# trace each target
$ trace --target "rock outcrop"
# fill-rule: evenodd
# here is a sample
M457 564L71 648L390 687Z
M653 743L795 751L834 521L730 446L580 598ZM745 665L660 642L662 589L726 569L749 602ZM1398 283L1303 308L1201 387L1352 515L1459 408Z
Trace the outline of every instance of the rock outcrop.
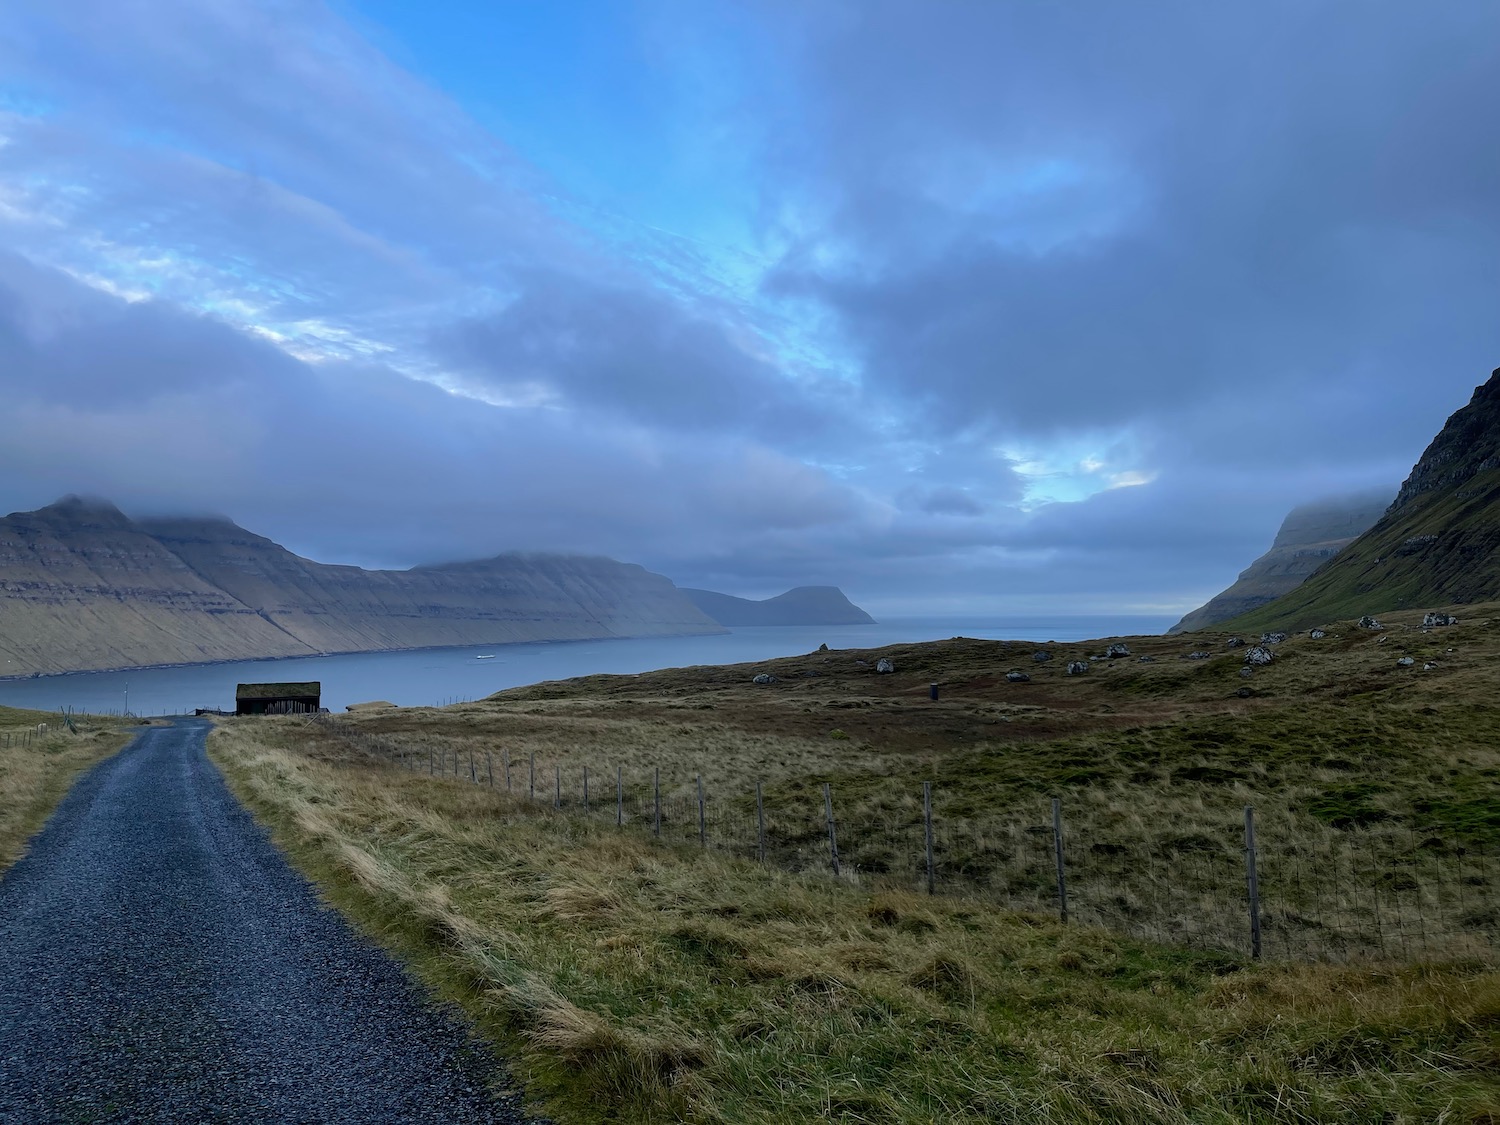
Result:
M665 578L637 566L603 558L510 554L480 561L389 572L325 565L301 558L270 540L221 519L131 520L109 503L71 498L35 512L17 513L0 520L0 675L452 645L721 632L723 628L704 615Z
M1186 615L1167 631L1174 633L1204 629L1262 606L1293 590L1379 519L1388 504L1389 493L1356 495L1299 506L1286 516L1270 549L1242 571L1235 583L1199 608Z
M758 601L701 589L681 588L680 592L710 618L724 626L874 624L873 618L849 600L837 586L804 586L794 588L778 596Z

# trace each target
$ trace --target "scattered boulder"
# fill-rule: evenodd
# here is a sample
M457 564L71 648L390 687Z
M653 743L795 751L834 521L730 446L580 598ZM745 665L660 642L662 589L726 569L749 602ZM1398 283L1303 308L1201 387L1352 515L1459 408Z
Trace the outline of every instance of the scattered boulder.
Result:
M1315 640L1322 639L1327 635L1325 630L1319 629L1312 629L1309 634L1310 638Z
M1422 624L1425 627L1458 625L1458 619L1445 613L1433 611L1425 614Z
M1427 671L1434 670L1438 667L1436 663L1432 662L1428 662L1423 665L1423 671Z
M829 652L829 646L825 643L821 643L817 651L820 652Z
M1009 682L1018 683L1030 682L1030 676L1023 672L1016 670L1012 670L1007 673L1006 677Z
M1203 651L1195 651L1186 655L1185 659L1194 660L1205 660L1211 657L1210 653Z
M1242 698L1248 698L1253 694L1251 689L1247 686L1241 686L1236 693L1237 697Z
M1144 655L1138 658L1138 663L1155 663L1155 656L1149 655Z
M1237 648L1244 647L1247 643L1242 637L1234 636L1227 639L1227 647L1232 649Z
M1358 628L1373 629L1381 629L1385 627L1374 617L1369 615L1362 615L1357 623Z
M1114 642L1107 646L1104 655L1106 659L1114 659L1131 656L1130 650L1126 644L1122 642Z
M869 667L868 662L862 659L855 659L855 665L859 667Z
M894 663L886 658L881 658L877 663L875 667L876 672L882 674L888 674L896 672Z
M1239 675L1243 678L1248 678L1254 675L1254 667L1247 665L1240 668Z
M1245 664L1255 666L1263 666L1268 665L1274 660L1274 655L1269 648L1262 646L1256 646L1249 649L1245 656Z
M1052 660L1052 654L1044 650L1038 650L1032 654L1032 660L1036 663L1042 663Z
M1075 661L1070 661L1067 665L1066 671L1068 675L1080 675L1089 671L1089 662L1085 660L1077 660Z
M1398 659L1397 665L1403 667L1408 667L1414 665L1415 661L1413 657L1405 656Z
M767 673L760 673L753 677L752 683L759 685L767 685L774 684L778 682L777 678Z
M1266 645L1278 644L1287 640L1287 634L1284 632L1268 632L1261 635L1261 644Z

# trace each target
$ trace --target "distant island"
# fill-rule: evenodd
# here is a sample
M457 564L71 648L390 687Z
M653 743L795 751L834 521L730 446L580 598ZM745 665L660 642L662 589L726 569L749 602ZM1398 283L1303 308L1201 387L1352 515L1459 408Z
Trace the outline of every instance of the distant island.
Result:
M510 553L483 560L387 571L314 563L223 518L131 519L109 502L72 497L36 511L0 518L0 677L160 665L479 644L723 633L725 627L705 614L668 579L636 565L599 557Z
M680 588L680 592L708 617L723 626L781 625L815 625L874 624L874 619L848 599L837 586L802 586L765 600L752 600L701 589Z

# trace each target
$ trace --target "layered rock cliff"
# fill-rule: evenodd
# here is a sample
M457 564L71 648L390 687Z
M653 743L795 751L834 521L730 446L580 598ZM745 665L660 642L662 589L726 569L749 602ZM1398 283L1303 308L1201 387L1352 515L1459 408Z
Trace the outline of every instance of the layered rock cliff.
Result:
M108 503L69 498L53 506L0 519L0 675L432 646L722 632L720 627L660 575L606 558L509 554L474 562L380 572L311 562L224 519L131 520Z
M1300 506L1286 516L1269 550L1241 572L1234 584L1183 618L1167 632L1174 633L1206 628L1262 606L1298 587L1322 565L1341 551L1379 519L1388 505L1389 493L1359 495Z
M811 625L874 624L874 619L848 599L837 586L806 586L794 588L778 596L758 601L705 590L682 588L681 592L703 612L722 625Z
M1424 452L1391 505L1378 522L1292 592L1231 622L1235 627L1249 629L1261 627L1295 628L1395 609L1425 608L1500 599L1500 373L1499 369L1473 393L1470 403L1454 413Z

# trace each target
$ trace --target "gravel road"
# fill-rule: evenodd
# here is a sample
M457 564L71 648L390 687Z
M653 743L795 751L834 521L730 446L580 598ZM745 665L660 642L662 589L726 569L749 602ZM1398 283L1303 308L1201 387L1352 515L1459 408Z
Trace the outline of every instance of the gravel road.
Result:
M487 1052L453 1019L427 1003L396 962L352 932L275 850L203 755L207 724L190 721L146 729L128 748L82 776L22 860L0 882L0 1122L171 1122L508 1123L526 1120L512 1099L491 1092L505 1080Z

